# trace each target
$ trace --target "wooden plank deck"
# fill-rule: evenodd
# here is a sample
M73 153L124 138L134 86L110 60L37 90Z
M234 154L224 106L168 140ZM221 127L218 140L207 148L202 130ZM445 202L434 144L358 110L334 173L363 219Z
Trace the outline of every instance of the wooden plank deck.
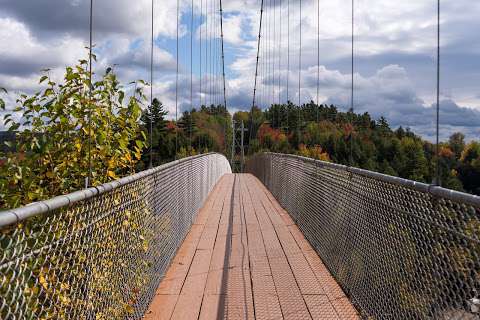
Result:
M232 174L223 177L209 197L173 261L152 302L144 318L149 319L342 319L359 319L356 311L288 214L261 183L253 176L246 174Z

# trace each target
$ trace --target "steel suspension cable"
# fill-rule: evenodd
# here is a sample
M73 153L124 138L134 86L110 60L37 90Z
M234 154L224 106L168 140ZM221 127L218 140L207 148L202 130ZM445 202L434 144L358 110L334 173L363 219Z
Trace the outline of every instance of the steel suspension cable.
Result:
M300 128L301 122L300 124L301 118L301 81L302 59L302 0L299 0L299 59L298 80L298 116L297 127L298 141L300 144Z
M191 0L191 10L190 31L190 102L191 112L190 116L191 118L189 122L189 145L191 151L192 149L192 129L193 114L192 112L194 107L193 106L193 44L194 22L194 2L195 1Z
M90 187L92 182L92 158L91 154L92 144L91 138L92 132L92 110L93 91L92 93L93 87L93 74L92 70L93 58L93 52L92 54L93 48L93 0L90 0L89 25L89 92L88 125L88 176L86 180L86 188Z
M205 82L206 80L204 91L205 89L205 106L208 106L208 99L209 101L208 92L208 42L208 25L210 21L209 22L208 15L208 0L205 0Z
M202 43L203 41L202 37L203 29L202 16L203 18L203 0L200 0L200 16L199 37L199 86L199 93L200 107L201 107L203 103L202 96L203 96L202 91L202 78L203 76L202 72L203 52Z
M273 0L273 47L272 45L273 49L272 56L273 54L272 64L273 68L272 74L273 78L272 79L273 83L272 90L273 95L272 99L272 103L275 104L276 102L275 98L276 98L275 90L276 82L277 82L276 73L277 64L275 60L277 59L277 35L276 31L277 25L277 1ZM272 119L275 119L275 108L273 108L272 111Z
M440 169L440 153L439 138L440 126L439 128L440 122L440 69L441 65L440 58L441 58L440 53L440 27L441 29L440 22L440 0L437 0L437 65L436 102L436 156L435 185L441 186L440 175L441 174Z
M320 74L320 0L317 0L317 78L316 99L316 105L317 103L316 110L316 121L318 125L319 119L319 94Z
M251 141L253 132L253 110L255 106L256 102L257 82L258 73L258 69L260 54L261 45L262 25L263 21L264 5L264 0L261 0L260 17L259 30L258 34L257 47L256 65L255 70L254 85L253 96L252 105L250 113L250 120L249 137L249 141Z
M176 83L175 88L176 86L175 93L175 129L176 127L175 136L175 160L177 159L178 147L178 95L179 73L179 21L180 5L179 0L177 0L176 25Z
M212 40L211 42L212 36L212 23L211 10L211 6L212 0L210 0L210 2L207 1L208 7L207 15L211 17L209 18L208 39L208 49L209 47L208 54L208 72L207 70L208 78L208 87L209 107L212 103L212 92L211 87L212 81L211 76L212 78Z
M289 126L289 115L290 107L289 109L290 101L289 93L290 71L290 0L287 0L287 81L286 85L287 107L287 113L286 120L287 134L288 134L290 129Z
M275 83L274 78L274 64L273 59L272 30L273 30L272 25L272 18L271 5L273 0L269 0L269 8L267 18L268 16L268 59L270 72L269 73L269 79L270 88L269 92L270 94L269 101L269 105L271 113L271 127L275 126L274 125L274 114L273 110L274 96Z
M283 2L284 1L280 0L279 13L279 44L278 48L279 52L278 59L279 57L278 68L279 72L278 73L278 91L279 89L278 98L279 104L283 103L282 102L281 91L281 78L282 58L283 41L282 30L282 6Z
M150 68L150 124L149 128L150 146L150 152L149 168L153 168L153 79L154 47L154 0L151 0L151 33Z
M278 129L280 126L280 102L281 104L280 97L281 92L280 87L280 59L281 51L280 47L281 33L280 29L281 27L280 20L281 22L280 16L278 11L279 7L276 3L274 10L278 13L276 15L275 24L276 24L278 20L278 27L276 28L277 32L275 50L279 52L276 56L276 59L278 59L277 64L277 73L276 71L277 77L277 105L278 105L276 109L277 119L276 124Z
M216 104L218 106L222 104L221 102L220 89L219 91L220 85L220 60L221 62L220 54L221 56L220 47L220 30L219 1L217 2L218 6L216 6L216 19L217 23L216 32L216 72L217 77L215 89L217 100Z
M215 1L215 8L216 26L215 31L216 29L215 46L216 44L215 63L215 69L216 79L214 89L215 94L216 98L216 105L217 107L220 103L218 86L219 88L219 70L220 66L219 64L220 60L220 56L219 39L220 38L219 33L219 10L217 5L219 1Z
M261 35L262 31L263 13L263 0L260 6L260 25L258 29L257 53L257 57L255 67L255 78L253 88L253 94L252 109L250 113L254 112L253 111L254 106L255 108L255 103L257 91L257 87L258 67L258 62L260 58L260 51ZM251 119L250 124L250 136L251 138L252 129L253 119ZM252 114L250 115L252 118Z
M212 78L213 72L213 58L212 60L213 54L212 55L213 49L213 43L212 39L213 35L213 24L214 22L212 16L212 6L213 0L210 0L210 16L211 16L209 20L210 22L210 34L208 38L209 45L208 49L209 49L208 55L209 65L209 70L208 68L209 74L209 79L208 84L210 101L209 105L213 105L212 86L213 82Z
M351 127L350 130L350 150L349 161L351 166L353 166L353 154L354 124L354 120L353 122L354 114L354 43L355 35L354 31L355 17L355 4L354 0L352 0L351 3L351 97L350 122Z
M216 14L216 7L215 5L217 0L212 0L212 4L213 26L213 40L212 38L213 45L212 68L213 78L212 87L213 103L216 107L216 101L217 103L216 96L216 87L217 75L216 75L218 59L217 58L218 51L217 40L217 32L218 20Z
M226 95L226 91L225 70L225 62L224 47L224 43L223 22L223 11L222 0L219 0L220 10L220 22L221 44L221 49L222 65L222 69L223 91L223 99L225 111L225 118L227 117L228 111ZM227 144L226 143L227 139L226 138L226 128L224 131L225 141L224 139L225 148L226 149ZM225 126L227 125L225 122ZM226 150L225 150L225 154L226 154Z

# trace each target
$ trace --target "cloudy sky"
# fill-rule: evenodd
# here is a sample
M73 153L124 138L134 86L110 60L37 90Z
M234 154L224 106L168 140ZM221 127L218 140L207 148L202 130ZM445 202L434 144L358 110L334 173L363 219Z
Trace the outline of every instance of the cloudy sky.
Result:
M395 127L400 125L408 127L430 139L434 136L434 112L436 73L436 0L357 0L356 10L355 91L355 107L357 111L367 111L376 118L384 115ZM38 84L41 69L50 68L54 77L61 78L64 68L87 56L89 0L0 0L0 86L8 89L7 101L12 108L15 95L21 92L31 93L40 88ZM480 27L480 2L468 0L449 0L442 3L442 44L441 129L444 138L457 130L471 138L480 138L480 44L478 31ZM333 103L345 110L350 104L350 0L302 0L302 60L300 76L301 85L300 98L303 102L317 99L317 71L320 71L319 101ZM126 83L136 79L149 79L150 0L94 0L94 34L95 50L99 58L93 69L98 73L114 63L122 80ZM219 74L218 22L218 0L194 0L193 63L190 59L191 19L191 0L180 0L179 110L190 109L190 80L193 73L193 104L219 101L220 81L208 73ZM299 0L265 0L264 30L261 53L258 102L264 106L267 99L284 102L288 96L293 101L298 101L300 19ZM260 0L223 0L225 15L224 23L228 105L231 111L250 108L253 91ZM176 39L177 0L155 0L155 70L154 93L168 108L172 117L175 111ZM317 69L317 10L320 4L320 67ZM287 43L290 42L290 73L287 67L288 55ZM200 64L200 37L202 37L202 59ZM290 9L290 28L287 22L288 5Z

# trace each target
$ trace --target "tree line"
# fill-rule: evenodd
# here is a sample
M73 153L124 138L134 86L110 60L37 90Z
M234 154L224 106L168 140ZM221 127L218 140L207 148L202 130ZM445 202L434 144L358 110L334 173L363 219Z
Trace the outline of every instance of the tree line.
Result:
M212 151L223 153L229 157L232 144L232 117L224 106L204 106L183 112L177 121L172 120L161 101L155 98L150 106L142 90L150 84L140 80L123 86L112 68L106 69L104 73L96 75L97 81L90 83L87 60L80 60L76 66L66 68L63 81L56 83L50 78L47 69L40 81L46 88L31 95L20 94L14 108L8 108L0 98L0 108L6 113L3 119L9 130L3 137L7 140L0 150L0 208L12 208L81 189L87 185L94 186L179 158ZM431 184L435 175L435 146L406 128L392 129L385 117L375 120L367 113L340 112L335 105L318 105L311 102L299 107L291 103L273 105L265 111L255 107L249 112L239 111L232 116L237 123L244 122L247 132L244 137L247 157L262 151L290 153L357 167ZM476 141L466 142L464 134L456 133L440 145L440 183L446 188L480 194L480 143Z
M433 183L435 176L436 146L413 132L408 128L399 127L393 130L385 118L373 119L368 112L361 114L339 111L335 105L320 105L310 102L299 107L291 103L272 106L264 111L254 107L251 112L238 112L233 118L247 122L253 133L248 136L249 154L267 150L276 152L296 154L356 167L426 183ZM443 187L480 195L480 143L476 141L467 142L463 133L453 133L446 142L440 142L439 149L440 182Z

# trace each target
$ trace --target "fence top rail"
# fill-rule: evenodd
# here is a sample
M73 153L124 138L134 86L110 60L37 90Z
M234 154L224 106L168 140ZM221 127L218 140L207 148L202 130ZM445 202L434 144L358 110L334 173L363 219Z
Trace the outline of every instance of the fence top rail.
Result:
M427 193L435 197L439 197L451 200L455 202L459 202L471 205L476 207L480 207L480 196L473 195L461 192L440 187L440 186L433 185L388 175L354 167L338 164L323 161L291 154L284 154L278 153L266 152L263 154L295 159L300 161L312 163L319 167L329 168L348 172L381 181L394 184L412 189L420 192Z
M154 174L160 172L184 162L200 158L208 157L214 155L224 156L219 153L212 152L210 153L202 154L181 159L170 162L151 169L146 170L102 185L73 192L69 194L57 196L47 200L32 203L22 207L8 210L0 211L0 228L21 222L31 217L47 213L60 208L69 206L76 203L93 198L94 197L109 192L118 188Z

